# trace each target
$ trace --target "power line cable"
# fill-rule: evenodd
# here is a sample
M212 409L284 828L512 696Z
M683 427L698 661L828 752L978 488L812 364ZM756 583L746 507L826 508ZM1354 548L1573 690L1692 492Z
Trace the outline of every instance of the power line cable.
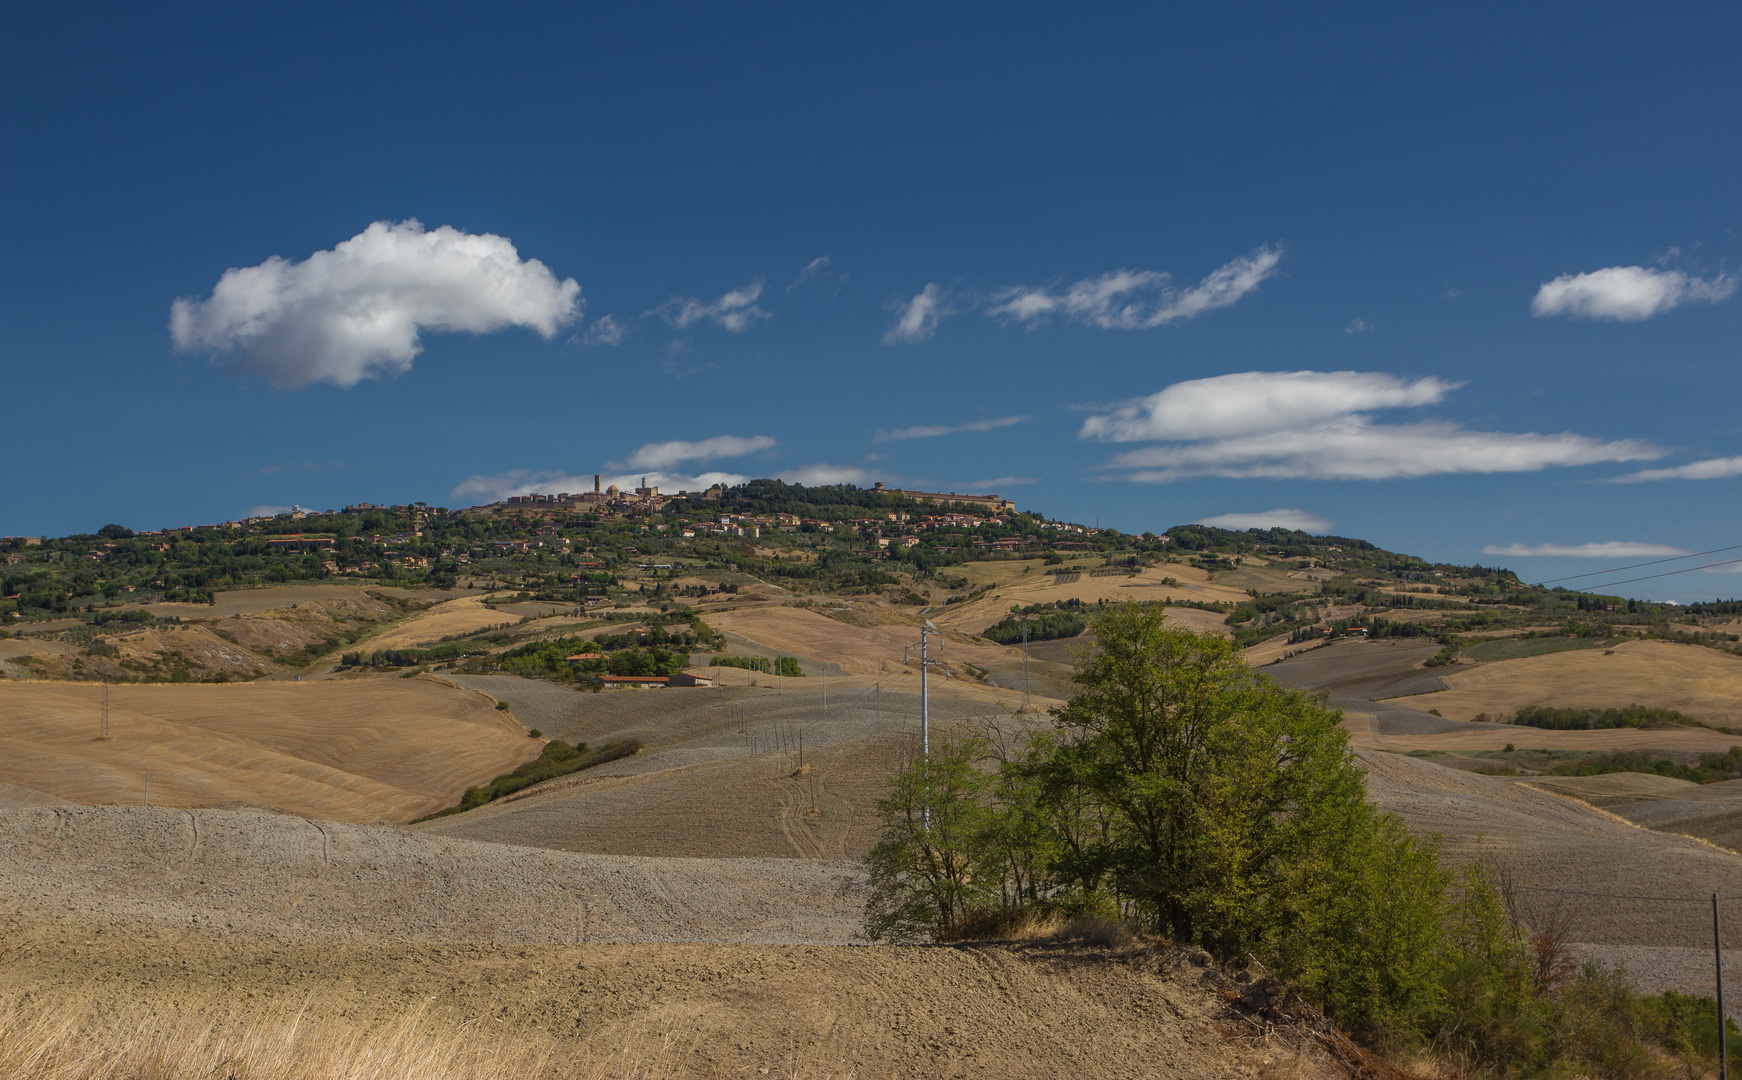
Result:
M1604 583L1591 588L1606 588L1624 584L1693 572L1742 563L1742 557L1683 569L1618 581Z
M1604 570L1546 580L1537 584L1544 585L1587 577L1604 575L1636 568L1692 558L1734 550L1742 549L1742 544L1712 550L1647 561Z

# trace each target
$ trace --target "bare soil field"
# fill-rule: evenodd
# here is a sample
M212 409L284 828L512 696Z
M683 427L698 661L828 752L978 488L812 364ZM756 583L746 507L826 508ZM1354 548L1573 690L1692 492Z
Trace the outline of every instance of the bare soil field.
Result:
M1669 726L1646 729L1611 729L1560 731L1505 724L1476 724L1443 733L1415 734L1386 734L1374 714L1349 709L1344 725L1351 734L1351 744L1402 753L1422 750L1456 752L1500 751L1510 744L1520 749L1605 753L1613 751L1680 752L1684 757L1692 753L1724 751L1742 741L1740 737L1698 728Z
M241 1003L317 1001L361 1018L394 1015L425 1005L446 1023L551 1040L560 1049L655 1054L661 1076L1056 1077L1322 1077L1324 1062L1260 1043L1232 1044L1215 1029L1225 1007L1203 970L1174 949L1056 940L967 946L840 948L856 931L857 898L841 885L853 868L810 860L658 859L572 855L237 811L83 808L0 810L0 896L6 896L7 955L0 965L0 993L41 1002L78 999L109 1011L143 1001L168 1014L219 999Z
M1703 785L1650 774L1623 773L1589 777L1533 777L1526 781L1535 786L1578 798L1624 817L1643 827L1697 837L1731 851L1742 851L1742 780Z
M1742 881L1742 857L1693 838L1641 828L1616 814L1540 788L1535 778L1523 781L1477 775L1398 755L1364 750L1358 753L1368 772L1368 796L1380 807L1400 814L1416 833L1442 835L1445 854L1453 864L1482 859L1508 868L1539 910L1563 910L1572 917L1572 935L1580 954L1625 962L1642 987L1652 991L1670 987L1709 994L1710 968L1689 968L1687 956L1711 945L1711 894L1733 895Z
M114 686L109 689L110 739L97 741L104 689L93 683L0 682L0 780L81 804L142 802L148 776L154 806L251 805L323 819L358 822L403 821L457 802L464 788L535 757L540 745L486 697L427 677L342 683L162 684Z
M1471 720L1480 712L1495 716L1513 713L1521 706L1538 704L1565 707L1609 708L1634 704L1673 709L1708 722L1742 725L1742 659L1703 647L1655 641L1629 641L1608 650L1583 650L1510 660L1464 668L1443 669L1447 690L1416 695L1406 702L1394 698L1385 704L1406 704L1417 709L1437 709L1448 718Z

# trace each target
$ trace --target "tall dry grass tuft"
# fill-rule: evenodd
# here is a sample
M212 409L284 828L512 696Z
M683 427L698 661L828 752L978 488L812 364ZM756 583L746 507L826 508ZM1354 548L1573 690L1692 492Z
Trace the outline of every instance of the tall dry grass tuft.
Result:
M106 1016L84 1003L47 1004L0 998L0 1075L12 1080L527 1080L546 1075L550 1047L537 1039L479 1038L464 1030L443 1030L428 1021L424 1009L367 1027L328 1013L278 1003L244 1015L230 1009L190 1009L159 1016L144 1007Z
M686 1060L705 1035L699 1026L673 1032L634 1026L612 1027L580 1043L565 1043L525 1028L483 1034L476 1022L432 1016L427 1006L368 1022L336 1011L280 1001L238 1009L229 1001L140 1004L118 1012L103 1011L80 999L49 1001L0 994L0 1078L7 1080L671 1080L692 1075ZM852 1076L850 1069L825 1061L820 1050L771 1064L759 1074L782 1080L835 1080Z

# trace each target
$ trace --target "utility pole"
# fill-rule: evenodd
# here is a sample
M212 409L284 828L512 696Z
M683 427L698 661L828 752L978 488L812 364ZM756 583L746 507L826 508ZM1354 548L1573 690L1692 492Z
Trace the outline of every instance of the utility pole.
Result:
M929 760L929 692L928 679L929 667L942 662L932 660L929 656L929 634L936 634L941 636L941 632L929 619L924 621L922 629L922 639L918 647L921 652L921 733L922 771ZM922 807L922 826L929 830L929 804ZM904 662L907 657L904 651Z
M148 808L149 806L149 786L150 772L144 773L144 796L143 805Z
M105 677L103 684L103 693L100 723L99 741L106 741L110 738L109 717L109 685Z
M1717 1014L1719 1069L1719 1080L1727 1080L1727 1020L1724 1004L1722 973L1722 959L1718 901L1718 895L1714 892L1712 899Z
M1029 625L1028 620L1023 621L1023 671L1024 677L1023 708L1027 708L1029 704L1029 657L1028 653Z

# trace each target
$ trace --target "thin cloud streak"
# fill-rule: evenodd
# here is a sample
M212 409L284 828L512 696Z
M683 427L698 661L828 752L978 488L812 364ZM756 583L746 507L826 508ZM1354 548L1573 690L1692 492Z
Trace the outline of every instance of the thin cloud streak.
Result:
M1605 559L1676 557L1694 554L1691 549L1655 543L1609 541L1569 545L1550 543L1531 545L1516 542L1506 545L1486 545L1482 550L1484 555L1517 558L1547 557Z
M1198 519L1195 524L1241 531L1252 529L1284 528L1315 534L1327 533L1334 523L1318 515L1299 509L1278 508L1267 511L1251 513L1232 513Z
M1609 479L1607 483L1626 484L1675 480L1705 480L1734 478L1742 475L1742 456L1708 459L1670 468L1644 470Z
M1275 274L1283 253L1279 247L1263 246L1218 268L1197 284L1183 291L1172 288L1169 273L1122 269L1077 281L1058 293L1045 287L1009 286L993 294L986 315L1035 327L1057 316L1104 329L1147 330L1233 305Z
M1642 440L1605 441L1571 433L1548 434L1468 431L1448 420L1431 419L1409 424L1379 424L1368 414L1381 409L1435 405L1459 385L1430 377L1409 381L1381 373L1250 372L1180 383L1085 422L1079 437L1115 441L1155 441L1169 444L1118 453L1105 468L1130 470L1124 478L1151 484L1203 477L1286 479L1396 479L1460 473L1529 472L1549 467L1661 458L1668 452Z
M667 468L684 461L706 461L724 457L738 457L774 448L778 443L775 438L765 435L750 437L723 435L700 441L671 441L643 445L621 466L630 470Z
M956 425L913 426L892 431L878 431L874 436L874 442L899 441L938 437L965 432L984 432L1029 422L1033 419L1027 414L993 419L982 420Z

